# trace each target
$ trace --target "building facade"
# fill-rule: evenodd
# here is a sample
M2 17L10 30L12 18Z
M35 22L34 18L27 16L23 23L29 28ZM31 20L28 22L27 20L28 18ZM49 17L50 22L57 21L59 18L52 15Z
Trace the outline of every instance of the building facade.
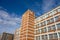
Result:
M34 29L35 27L35 33L34 31L35 35L35 40L60 40L60 6L58 7L47 13L46 13L43 15L35 19L35 24Z
M20 40L20 29L22 28L18 28L18 30L17 28L14 34L16 34L14 36L14 40Z
M22 25L20 35L20 40L34 40L34 21L35 17L33 12L29 10L28 10L23 14L22 19Z
M47 13L46 13L39 17L35 18L34 12L33 12L29 10L24 13L22 17L22 24L21 22L22 25L20 31L20 39L18 40L60 40L60 6L58 6L58 7L54 9ZM17 32L16 31L16 33L17 33ZM18 36L19 36L19 35L18 34Z
M1 40L2 36L0 33L0 40Z
M13 34L7 33L4 32L2 35L2 39L0 40L13 40L13 36L14 38Z

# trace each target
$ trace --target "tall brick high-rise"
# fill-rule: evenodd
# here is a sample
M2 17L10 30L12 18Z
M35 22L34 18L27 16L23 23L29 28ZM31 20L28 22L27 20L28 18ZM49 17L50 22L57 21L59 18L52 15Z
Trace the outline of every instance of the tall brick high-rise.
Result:
M29 10L27 10L22 17L22 27L20 31L21 31L20 34L20 40L34 40L34 21L35 17L33 12Z

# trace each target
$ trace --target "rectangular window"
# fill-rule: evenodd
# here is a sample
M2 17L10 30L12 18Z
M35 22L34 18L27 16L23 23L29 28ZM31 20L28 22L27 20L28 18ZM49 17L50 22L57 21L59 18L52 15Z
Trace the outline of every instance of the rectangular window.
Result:
M53 35L55 40L56 37L57 39L58 37L57 33L54 33Z
M55 19L55 21L58 21L58 16L56 16Z
M55 21L59 21L60 19L60 15L55 17Z
M47 20L47 24L53 23L54 22L54 18L50 18L52 19Z
M45 22L44 20L43 25L46 25L46 21Z
M53 39L53 34L49 34L49 39Z
M57 25L57 29L60 30L60 23L58 24Z
M38 33L40 33L40 29L38 29Z
M46 28L42 28L41 31L43 33L47 32L47 29Z
M51 23L50 22L50 20L47 20L47 24Z
M40 36L36 36L36 40L40 40Z
M56 28L54 24L51 28L51 30L56 30Z
M40 24L43 26L47 25L46 24L46 21L45 21Z
M46 40L48 39L47 35L45 35L44 38Z
M47 38L48 40L47 35L42 35L42 40L47 40Z
M60 12L60 8L59 7L58 12Z
M49 25L48 29L48 33L51 29L51 28Z
M49 13L49 16L52 16L52 13Z
M46 27L42 30L45 32L47 32Z
M39 22L39 27L41 27L41 24Z
M58 33L59 35L59 39L60 37L60 32Z
M57 30L56 29L55 25L50 26L48 28L48 32L53 31Z
M54 9L51 13L53 15L57 13Z
M54 18L51 18L50 21L50 23L54 22Z
M38 39L40 40L40 36L38 36Z
M42 35L42 40L44 40L44 35Z
M38 36L36 36L36 40L38 40Z

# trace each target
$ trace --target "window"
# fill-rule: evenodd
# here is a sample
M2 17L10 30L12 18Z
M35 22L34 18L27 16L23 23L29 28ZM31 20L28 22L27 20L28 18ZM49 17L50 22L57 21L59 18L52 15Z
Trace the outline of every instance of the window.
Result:
M60 12L60 8L59 7L58 12Z
M56 22L58 20L58 16L56 16L55 19Z
M60 37L60 32L58 33L59 35L59 39Z
M56 30L55 26L54 24L51 28L51 30Z
M53 33L55 34L49 34L49 39L54 39L58 38L58 37L57 33Z
M44 37L44 39L48 39L46 34Z
M38 29L39 34L40 33L40 29Z
M36 40L40 40L40 36L36 36Z
M39 23L40 28L41 26L41 24Z
M59 17L60 15L55 17L55 21L58 21L60 18Z
M53 34L49 34L49 39L53 39Z
M38 36L36 36L36 40L38 40Z
M38 36L38 40L40 40L40 36Z
M54 9L51 13L53 15L57 13Z
M44 35L42 35L42 40L44 40Z
M51 18L50 21L50 23L54 22L54 18Z
M57 29L60 29L60 23L58 24L57 25Z
M52 19L47 20L47 24L52 23L54 22L54 18L50 18Z
M50 22L50 20L47 20L47 24L51 23Z
M52 13L49 13L49 16L52 16Z
M54 33L53 35L55 40L56 37L57 38L58 38L57 33Z
M48 28L48 32L52 30L53 31L57 30L56 29L55 25L50 26Z
M46 21L45 22L44 20L43 25L46 25Z
M43 33L47 32L46 27L44 28L42 28L41 31Z
M39 32L40 34L40 29L36 30L37 35Z
M51 28L49 25L48 29L48 33L51 29Z
M45 33L46 31L47 33L46 27L43 29Z
M42 35L42 40L47 40L47 38L48 40L47 35Z

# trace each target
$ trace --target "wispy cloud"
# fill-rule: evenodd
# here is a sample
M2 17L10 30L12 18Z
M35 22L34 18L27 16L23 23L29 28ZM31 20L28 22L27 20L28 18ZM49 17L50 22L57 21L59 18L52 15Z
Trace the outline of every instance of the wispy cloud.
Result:
M21 16L19 17L15 15L16 14L10 15L7 11L3 10L0 10L0 33L4 32L4 31L12 33L14 32L16 28L20 27L21 20Z
M46 12L50 10L52 9L50 8L53 8L55 4L55 1L53 0L43 0L42 8L44 12Z

